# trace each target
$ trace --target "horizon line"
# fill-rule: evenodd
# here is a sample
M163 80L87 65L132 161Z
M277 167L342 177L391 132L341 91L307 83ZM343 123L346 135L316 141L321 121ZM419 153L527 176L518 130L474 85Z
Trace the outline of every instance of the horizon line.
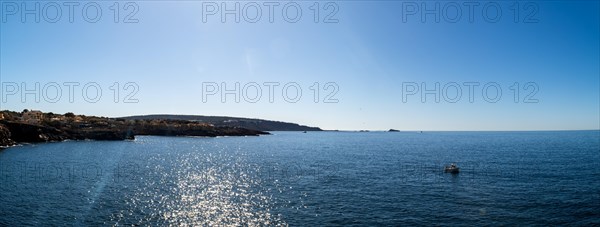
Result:
M395 128L381 129L368 129L364 128L360 129L325 129L318 126L314 126L293 122L252 117L237 116L217 115L188 114L166 113L151 113L149 114L135 114L124 116L113 117L109 116L89 115L85 115L87 116L104 117L117 119L122 118L140 116L165 115L191 116L218 117L241 118L252 120L262 120L297 124L303 126L312 127L316 127L324 131L354 132L361 132L359 131L368 132L387 132L392 129L397 130L400 132L547 132L570 131L600 131L600 127L593 129L530 129L522 130L518 129L500 130L489 129L483 130L463 130L459 129L447 130L428 130L406 129ZM0 112L3 111L21 112L24 110L18 111L6 109L0 109ZM41 111L44 113L50 113L35 109L26 109L32 111ZM74 113L77 115L84 115L80 114ZM70 111L61 114L69 113ZM51 113L57 114L53 112Z

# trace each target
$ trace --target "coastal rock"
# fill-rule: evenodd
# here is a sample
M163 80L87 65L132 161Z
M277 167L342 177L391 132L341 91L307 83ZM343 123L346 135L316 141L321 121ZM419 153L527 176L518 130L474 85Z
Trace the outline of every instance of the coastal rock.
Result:
M132 140L136 137L130 132L119 130L114 130L104 129L102 130L82 130L74 132L70 132L70 139L79 140L92 140L109 141L128 140Z
M11 136L11 134L8 128L7 129L4 125L0 124L0 148L5 147L11 146L15 144L15 142L10 138Z
M248 135L253 136L264 135L268 135L271 133L251 129L236 127L217 127L217 129L223 134L218 136L226 136L224 135L233 136L246 136Z
M77 115L69 113L63 115L24 110L23 112L1 111L0 126L0 146L10 146L16 143L33 143L72 140L133 140L135 135L174 136L202 136L206 137L227 136L254 136L270 134L267 132L239 127L219 126L203 122L183 120L130 120L119 118L110 118L91 116Z
M2 122L10 132L10 138L14 141L18 143L33 143L37 142L60 141L68 139L68 135L66 133L55 128L42 126L16 122Z
M18 143L35 143L42 142L63 141L68 139L75 140L121 140L132 139L134 138L133 134L128 133L124 130L112 129L83 129L75 130L71 129L61 130L53 127L16 122L3 122L3 123L9 131L10 139Z

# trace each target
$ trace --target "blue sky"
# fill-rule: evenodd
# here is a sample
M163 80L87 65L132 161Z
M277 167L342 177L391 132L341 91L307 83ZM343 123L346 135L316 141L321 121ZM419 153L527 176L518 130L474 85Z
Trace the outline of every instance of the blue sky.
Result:
M225 15L226 21L221 22L222 2L204 2L196 1L141 1L127 7L124 2L120 2L118 20L115 24L114 2L106 1L97 2L103 13L95 24L85 21L96 17L93 5L88 7L85 16L82 9L87 2L74 7L73 23L69 22L68 8L63 2L31 1L23 3L30 10L40 3L40 21L36 23L34 14L26 14L22 23L23 1L2 1L0 32L1 109L20 110L27 108L60 113L69 112L113 117L157 113L235 116L287 121L330 129L352 130L357 129L385 130L392 128L403 130L563 130L600 128L600 33L598 1L561 1L519 2L507 1L497 2L502 15L494 22L496 6L484 0L473 8L473 20L469 20L468 2L442 1L438 2L380 1L319 2L319 21L314 23L314 1L297 1L303 13L296 23L285 21L295 17L294 8L289 6L285 19L282 10L287 1L275 7L271 24L265 2L239 1L241 11L240 22L236 24L234 15ZM422 102L420 90L409 96L408 85L425 85L426 89L434 89L436 83L440 83L440 102L435 102L433 93ZM94 82L103 92L95 104L84 100L82 86ZM227 95L223 103L219 91L232 88L240 82L240 103L234 101L234 95ZM283 86L294 82L302 91L302 96L294 103L284 100L295 97L294 87L283 97ZM220 87L216 95L208 95L202 84L216 84ZM138 103L124 103L125 96L132 93L135 86L123 87L131 81L139 90L130 98ZM423 8L434 9L439 3L439 22L434 21L437 13L421 15ZM74 88L73 103L69 102L68 89L63 83L80 83ZM248 85L261 85L262 96L255 102L249 102L256 94L255 87L242 88ZM280 83L274 89L273 102L269 102L267 82ZM468 101L469 88L464 83L480 83L474 89L473 102ZM135 10L136 23L123 23L125 17ZM21 98L24 89L33 90L37 81L41 89L26 94L24 103ZM254 19L257 4L263 13L256 23L245 21ZM214 15L207 13L209 4L219 6ZM114 83L118 83L119 97L115 103ZM318 102L314 102L316 82L319 86ZM455 23L456 6L460 7L461 16ZM492 85L484 99L483 94L485 84ZM56 84L61 86L62 96L56 96ZM95 89L90 89L86 98L95 97ZM503 95L493 101L498 87ZM232 10L236 1L224 3ZM57 17L55 6L61 7L61 15ZM458 84L462 95L455 100L457 90ZM331 21L324 23L325 16L332 14ZM326 97L338 103L323 103ZM35 95L40 95L40 102L35 101ZM515 102L515 90L519 93Z

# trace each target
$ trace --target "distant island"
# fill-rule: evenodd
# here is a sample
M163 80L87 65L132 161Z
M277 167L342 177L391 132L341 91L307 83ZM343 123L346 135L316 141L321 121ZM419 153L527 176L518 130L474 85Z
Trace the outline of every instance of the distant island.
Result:
M211 123L181 119L156 118L138 119L134 117L124 118L113 118L79 115L71 113L60 114L46 113L35 110L25 110L18 112L4 110L0 112L0 147L6 147L21 143L32 143L71 140L132 140L137 135L180 136L202 136L206 137L227 136L254 136L270 134L261 130L247 128L234 124L220 124L216 125Z
M292 123L258 119L243 118L235 117L213 116L189 115L143 115L141 116L133 116L121 117L122 119L133 120L181 120L204 123L210 124L216 127L237 127L260 131L322 131L322 129L315 127L311 127Z

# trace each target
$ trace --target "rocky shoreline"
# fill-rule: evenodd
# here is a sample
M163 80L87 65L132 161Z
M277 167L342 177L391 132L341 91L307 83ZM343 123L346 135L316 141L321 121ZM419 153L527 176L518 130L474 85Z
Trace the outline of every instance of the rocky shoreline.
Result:
M205 137L228 136L255 136L269 134L268 132L235 127L216 127L210 124L181 120L129 120L90 116L76 115L69 113L62 115L25 110L21 113L9 111L0 111L0 147L6 147L13 146L20 143L32 143L51 142L69 140L133 140L136 135L177 136L201 136Z
M174 115L163 114L159 115L143 115L122 117L123 119L130 120L149 120L158 119L181 120L196 122L201 122L211 124L217 127L237 127L254 130L263 131L323 131L318 127L313 127L287 122L274 121L270 120L258 119L236 117L214 116L192 115Z

